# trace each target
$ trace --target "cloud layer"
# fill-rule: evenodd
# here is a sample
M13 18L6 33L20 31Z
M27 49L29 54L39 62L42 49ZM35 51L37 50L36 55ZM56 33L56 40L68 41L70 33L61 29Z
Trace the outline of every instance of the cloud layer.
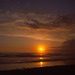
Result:
M15 13L6 12L8 13L0 13L0 35L16 36L27 37L28 37L40 40L44 40L57 41L64 41L68 39L73 39L75 36L75 14L71 14L62 16L59 16L48 13L39 13L41 12L37 13L32 12L28 13L30 12L24 13L13 12Z

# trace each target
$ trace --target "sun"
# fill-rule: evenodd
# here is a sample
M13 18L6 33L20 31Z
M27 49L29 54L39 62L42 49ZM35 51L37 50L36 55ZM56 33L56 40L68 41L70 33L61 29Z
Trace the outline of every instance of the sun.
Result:
M44 50L42 49L44 48L40 48L40 51Z
M44 52L44 48L42 47L38 49L41 51L39 52Z
M39 46L38 49L40 53L44 53L45 48L43 47L45 46Z

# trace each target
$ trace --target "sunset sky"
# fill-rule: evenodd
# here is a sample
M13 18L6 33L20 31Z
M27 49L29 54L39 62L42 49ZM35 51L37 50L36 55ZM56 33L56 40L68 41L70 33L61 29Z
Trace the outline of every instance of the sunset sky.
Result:
M75 46L75 0L0 0L0 52L21 52L21 53L25 52L29 53L32 52L37 52L39 46L43 46L45 49L45 51L49 52L53 50L58 50L62 52L67 52L67 48L69 53L70 51L74 53L75 52L74 48L75 50L74 44ZM61 49L61 50L58 49L62 48ZM62 50L63 48L63 51Z

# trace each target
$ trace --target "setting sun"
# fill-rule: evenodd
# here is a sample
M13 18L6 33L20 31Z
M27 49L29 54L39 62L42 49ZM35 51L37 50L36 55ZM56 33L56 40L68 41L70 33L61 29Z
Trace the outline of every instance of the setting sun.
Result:
M40 53L44 53L45 48L43 47L45 46L39 46L38 49Z
M40 48L41 52L43 49L44 48Z

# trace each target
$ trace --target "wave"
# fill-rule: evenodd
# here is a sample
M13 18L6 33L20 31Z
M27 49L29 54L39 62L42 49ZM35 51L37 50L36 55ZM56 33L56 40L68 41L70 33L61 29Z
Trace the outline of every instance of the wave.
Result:
M75 58L72 58L68 59L42 59L32 60L28 60L16 61L0 61L0 64L14 64L25 63L29 63L42 62L48 62L61 61L69 61L67 60L71 61L69 60L74 61L75 61Z
M61 61L69 61L67 60L75 61L75 57L74 59L73 55L69 55L57 54L50 54L50 53L39 55L41 54L31 53L0 53L0 64L14 64L25 63L29 63L42 62L48 62ZM42 59L39 58L42 57Z
M67 54L59 54L61 53L57 54L58 53L54 54L56 53L50 54L52 53L43 54L31 53L0 53L0 57L42 57L40 56L44 57L48 57L59 56L70 56ZM74 55L69 55L72 56Z
M58 55L60 54L44 54L40 55L42 54L30 53L0 53L0 57L41 57L39 56L45 57Z

